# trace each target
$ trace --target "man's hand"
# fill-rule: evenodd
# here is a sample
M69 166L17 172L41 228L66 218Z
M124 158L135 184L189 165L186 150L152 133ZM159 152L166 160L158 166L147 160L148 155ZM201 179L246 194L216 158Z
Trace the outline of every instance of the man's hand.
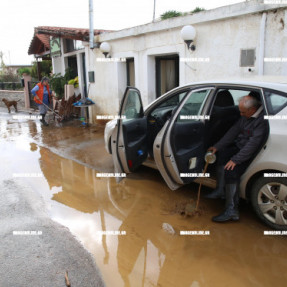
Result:
M227 163L224 168L225 169L229 170L233 170L236 165L236 163L235 163L231 160L228 162Z
M37 96L39 95L37 95L35 96L37 100L39 100L41 99Z
M208 152L209 151L213 152L211 153L214 154L218 151L217 150L215 147L212 147L208 148Z

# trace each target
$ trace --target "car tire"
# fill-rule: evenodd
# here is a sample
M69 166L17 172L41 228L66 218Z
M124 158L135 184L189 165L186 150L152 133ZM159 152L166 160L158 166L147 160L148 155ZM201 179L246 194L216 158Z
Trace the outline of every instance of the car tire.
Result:
M252 188L251 195L251 199L252 205L258 217L265 223L272 228L276 230L287 230L287 179L278 177L272 178L263 177L258 179L255 183Z

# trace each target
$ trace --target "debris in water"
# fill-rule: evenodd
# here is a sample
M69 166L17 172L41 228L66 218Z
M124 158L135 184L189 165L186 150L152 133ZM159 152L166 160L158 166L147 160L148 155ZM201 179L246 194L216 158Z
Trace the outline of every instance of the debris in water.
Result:
M71 287L68 276L68 271L66 271L65 274L65 282L67 287Z
M186 204L184 213L185 217L188 216L192 216L196 208L196 205L193 201L192 203L188 203Z
M175 231L171 225L167 223L163 223L162 225L162 229L166 231L168 233L172 235L175 235Z
M165 202L163 207L163 211L162 215L171 215L178 214L185 217L189 217L195 215L191 212L195 210L196 204L196 200L194 199L189 199L187 200L181 200L170 202ZM196 213L196 215L203 215L206 214L207 209L206 204L202 203L201 204Z

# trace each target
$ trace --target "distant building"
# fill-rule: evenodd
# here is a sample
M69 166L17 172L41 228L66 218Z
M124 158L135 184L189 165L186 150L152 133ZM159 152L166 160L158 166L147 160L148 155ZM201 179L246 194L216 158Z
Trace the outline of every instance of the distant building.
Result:
M11 72L15 75L17 75L18 74L18 70L21 68L32 68L32 65L5 65L5 69L9 70Z

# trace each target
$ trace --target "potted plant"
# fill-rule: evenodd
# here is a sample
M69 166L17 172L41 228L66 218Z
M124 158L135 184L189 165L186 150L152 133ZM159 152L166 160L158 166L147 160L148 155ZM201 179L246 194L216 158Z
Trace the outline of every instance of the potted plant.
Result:
M61 99L64 97L65 85L66 84L67 84L70 78L71 73L71 69L69 67L66 71L64 76L59 73L55 74L52 74L50 78L51 88L56 94L57 99Z
M52 74L51 78L50 79L51 88L56 94L56 98L60 100L61 99L63 98L64 94L64 89L65 81L64 76L63 76L59 73L55 74Z

